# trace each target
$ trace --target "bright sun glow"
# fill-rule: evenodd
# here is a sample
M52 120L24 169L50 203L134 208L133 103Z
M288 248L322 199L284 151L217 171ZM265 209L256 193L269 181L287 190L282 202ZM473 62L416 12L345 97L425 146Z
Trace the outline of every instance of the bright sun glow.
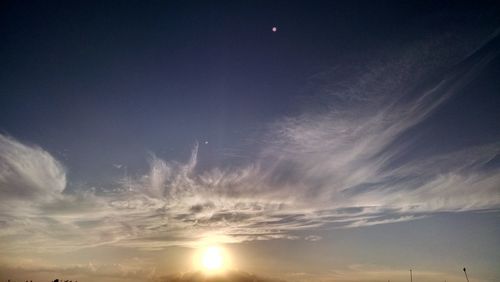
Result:
M202 270L206 273L210 274L215 273L219 273L225 271L228 266L228 256L222 248L211 246L202 250L197 256L198 264Z
M205 268L209 270L216 270L221 268L223 263L222 258L221 250L215 247L210 247L203 253L202 263L204 267Z

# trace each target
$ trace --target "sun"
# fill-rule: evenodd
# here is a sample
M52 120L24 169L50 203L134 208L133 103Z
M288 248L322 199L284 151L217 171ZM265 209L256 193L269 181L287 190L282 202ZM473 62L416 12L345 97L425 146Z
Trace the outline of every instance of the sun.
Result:
M229 262L229 258L225 250L219 247L215 246L210 246L203 249L197 256L198 264L202 271L207 274L212 274L224 272L228 267Z
M210 270L216 270L221 269L223 265L223 261L222 254L220 249L216 247L208 247L204 252L202 258L202 264L205 269Z

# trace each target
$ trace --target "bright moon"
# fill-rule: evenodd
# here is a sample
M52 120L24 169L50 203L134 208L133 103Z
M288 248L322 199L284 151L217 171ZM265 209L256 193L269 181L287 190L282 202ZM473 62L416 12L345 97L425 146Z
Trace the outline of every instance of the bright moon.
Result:
M227 266L227 257L222 249L218 247L212 246L202 251L200 258L200 263L203 270L207 273L215 273L224 271Z

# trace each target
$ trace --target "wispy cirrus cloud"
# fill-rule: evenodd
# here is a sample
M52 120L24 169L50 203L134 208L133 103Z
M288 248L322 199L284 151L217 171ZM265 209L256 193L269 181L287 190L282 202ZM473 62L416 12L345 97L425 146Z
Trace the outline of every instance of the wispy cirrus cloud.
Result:
M239 242L248 240L299 239L293 232L300 230L314 230L321 227L336 228L349 228L414 220L439 212L456 212L500 208L500 168L488 165L499 155L500 144L479 144L452 152L446 151L428 156L409 153L408 149L416 140L405 138L418 125L424 122L442 105L478 75L497 54L485 46L446 74L422 84L418 82L427 67L416 67L406 59L370 71L337 93L337 88L324 89L335 101L320 113L306 112L300 115L281 119L272 124L260 154L245 166L197 170L198 146L194 146L191 156L186 162L167 161L151 155L149 171L135 177L126 177L115 186L97 192L93 190L66 191L66 173L62 164L41 148L27 145L10 137L0 136L0 183L1 187L0 242L5 252L20 252L28 250L59 251L106 245L155 250L170 246L192 246L208 240L220 242ZM306 241L321 239L314 236L305 236Z
M42 200L60 194L64 189L66 185L66 174L64 166L46 151L36 146L29 146L21 143L12 138L0 135L0 182L3 204L7 204L10 201L19 201L35 199Z

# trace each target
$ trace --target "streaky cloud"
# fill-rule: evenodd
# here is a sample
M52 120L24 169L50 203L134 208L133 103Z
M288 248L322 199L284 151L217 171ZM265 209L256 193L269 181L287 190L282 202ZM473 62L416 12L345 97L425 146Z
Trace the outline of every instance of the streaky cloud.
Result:
M49 199L58 195L66 188L66 171L63 165L46 151L37 146L29 146L19 142L11 137L5 136L0 134L0 188L2 207L8 206L10 201L24 201Z
M201 170L197 167L199 147L196 143L187 162L166 161L151 154L148 171L125 177L114 186L99 192L91 190L66 191L66 172L62 164L41 148L24 144L12 138L0 135L0 183L1 187L0 240L4 252L13 253L29 250L57 252L104 245L109 245L146 250L160 250L169 246L195 246L208 238L222 244L254 240L289 239L320 240L317 236L298 237L294 231L322 228L353 228L421 219L438 212L456 212L475 211L500 207L500 168L491 164L500 151L500 144L480 144L428 156L408 153L408 146L416 140L404 140L403 136L428 119L433 113L473 80L499 54L487 44L446 74L421 86L418 81L422 76L413 77L415 62L407 58L388 66L371 70L341 93L332 88L331 96L344 102L331 105L322 112L307 112L277 120L273 123L260 151L253 161L241 166ZM13 234L24 234L19 240L11 238ZM420 73L428 69L416 67ZM423 60L420 53L414 60ZM19 205L12 202L30 203Z

